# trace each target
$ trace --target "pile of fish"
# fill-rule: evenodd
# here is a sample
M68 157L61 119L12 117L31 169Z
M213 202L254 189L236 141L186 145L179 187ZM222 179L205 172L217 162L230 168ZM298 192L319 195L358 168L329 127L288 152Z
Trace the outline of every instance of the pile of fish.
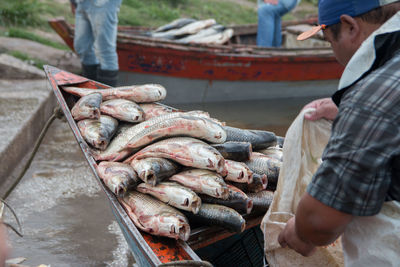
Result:
M71 114L75 120L82 136L90 148L92 156L97 162L97 173L104 183L116 196L136 226L143 231L156 235L185 240L189 239L191 226L200 225L216 225L237 233L242 232L246 226L246 217L254 214L263 215L270 206L282 163L282 150L279 144L280 140L273 132L258 130L247 130L228 126L201 110L183 111L158 103L166 97L166 88L157 84L146 84L138 86L117 87L105 89L94 89L64 86L62 90L78 97L71 110Z
M234 32L233 29L224 27L223 25L216 23L215 19L197 20L190 18L180 18L160 27L149 33L148 33L151 37L164 39L171 40L182 43L189 43L212 44L224 44L232 37Z

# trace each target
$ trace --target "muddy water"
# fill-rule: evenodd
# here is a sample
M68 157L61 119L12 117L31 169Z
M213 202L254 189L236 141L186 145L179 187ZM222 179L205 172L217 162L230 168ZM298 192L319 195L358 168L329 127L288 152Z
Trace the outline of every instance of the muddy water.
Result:
M111 211L105 195L97 183L67 123L56 120L50 128L30 168L20 183L6 201L13 207L23 227L24 237L18 237L14 232L9 232L12 249L11 258L21 257L26 258L24 265L31 266L37 266L43 264L54 266L132 266L135 262L129 251L127 244ZM6 220L16 225L8 211L5 215Z
M241 101L217 103L219 102L200 104L178 104L174 107L185 110L200 109L209 112L211 116L218 119L226 122L230 126L248 129L258 129L271 131L280 136L284 136L291 123L296 117L304 105L316 99L311 97L305 97L301 98L285 98L254 101Z
M36 266L43 264L54 266L132 266L135 262L119 228L112 214L106 198L93 175L67 123L56 120L51 127L44 140L29 170L21 182L7 200L17 213L23 227L24 237L20 238L10 231L10 238L12 246L12 258L19 257L26 257L25 265ZM174 107L186 110L201 109L207 111L214 117L224 121L231 126L252 129L263 129L275 132L278 135L284 136L288 127L303 106L312 100L310 97L300 99L285 99L262 101L180 105ZM9 212L6 215L7 220L13 222Z

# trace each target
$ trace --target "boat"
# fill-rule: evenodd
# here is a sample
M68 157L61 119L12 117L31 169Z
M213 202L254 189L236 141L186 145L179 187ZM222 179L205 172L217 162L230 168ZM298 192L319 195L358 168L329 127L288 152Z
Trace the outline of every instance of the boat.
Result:
M232 26L234 32L232 38L224 45L184 43L149 37L148 32L152 29L143 27L120 26L118 32L117 47L120 69L119 81L120 85L125 85L143 83L156 83L163 84L168 90L169 94L165 102L169 104L182 103L197 103L280 98L291 97L327 96L332 94L336 89L343 68L336 60L328 43L320 39L308 40L302 43L294 40L299 31L298 26L308 27L316 22L316 18L300 21L283 23L284 42L285 46L281 48L267 48L255 46L257 28L255 24ZM49 19L49 24L73 51L73 45L74 27L66 22L63 18Z
M215 266L231 266L231 265L225 265L228 261L232 262L232 266L237 263L244 262L244 266L259 266L263 263L264 257L262 238L260 235L259 225L262 219L260 215L249 217L245 217L246 221L246 230L240 234L235 234L218 227L201 226L196 228L192 228L189 240L185 242L164 237L153 236L138 229L134 224L116 197L101 180L96 169L97 163L91 155L89 151L89 147L83 138L71 113L71 109L76 102L77 98L67 93L61 89L61 86L70 85L87 88L108 88L109 86L57 68L49 65L45 65L44 70L50 85L60 107L93 173L95 178L108 200L112 211L119 225L136 261L139 266L160 266L179 262L188 264L178 266L210 266L208 260L212 260ZM213 257L213 259L209 258L211 253L214 253L219 250L219 254ZM203 261L205 257L207 261Z

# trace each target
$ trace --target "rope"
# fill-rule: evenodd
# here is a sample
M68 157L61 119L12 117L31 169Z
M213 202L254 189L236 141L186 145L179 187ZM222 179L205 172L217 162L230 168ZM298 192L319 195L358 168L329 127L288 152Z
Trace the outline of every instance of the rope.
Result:
M4 200L0 198L0 201L7 207L8 207L14 216L18 225L19 230L15 229L12 225L3 221L0 221L2 223L11 229L18 235L21 237L23 237L22 230L22 228L19 220L15 212L10 205L7 204ZM2 213L1 216L2 218Z
M165 263L163 263L157 266L158 267L165 267L182 266L186 266L190 267L194 266L203 267L212 267L214 266L210 263L206 261L185 260L184 260L180 261L177 261Z
M55 108L52 115L48 120L42 130L38 138L35 143L34 148L29 158L22 171L15 181L5 194L4 199L6 199L20 181L25 174L26 172L29 168L33 160L33 159L37 152L41 143L49 128L52 123L56 118L61 119L64 117L62 110L58 107L56 108ZM12 208L2 199L0 197L0 202L1 202L7 207L8 207L14 216L18 225L19 230L18 230L10 224L6 222L0 220L0 223L2 223L11 229L18 235L21 237L23 237L21 224L16 214ZM2 215L2 213L0 217L1 219Z
M26 172L29 168L33 160L34 156L35 156L42 141L48 129L52 123L56 118L60 119L63 117L63 113L61 109L58 107L54 109L53 114L48 120L42 130L38 138L35 143L34 148L28 160L21 173L13 184L8 190L5 194L4 199L6 199L20 181L25 174Z

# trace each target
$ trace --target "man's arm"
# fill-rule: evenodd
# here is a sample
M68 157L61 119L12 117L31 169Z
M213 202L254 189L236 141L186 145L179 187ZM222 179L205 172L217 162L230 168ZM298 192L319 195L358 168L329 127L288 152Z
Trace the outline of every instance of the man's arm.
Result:
M288 221L285 228L279 235L278 240L282 247L288 246L304 256L310 256L315 250L315 246L323 246L333 243L344 231L346 226L352 219L352 215L341 212L326 205L306 193L299 202L295 217Z

